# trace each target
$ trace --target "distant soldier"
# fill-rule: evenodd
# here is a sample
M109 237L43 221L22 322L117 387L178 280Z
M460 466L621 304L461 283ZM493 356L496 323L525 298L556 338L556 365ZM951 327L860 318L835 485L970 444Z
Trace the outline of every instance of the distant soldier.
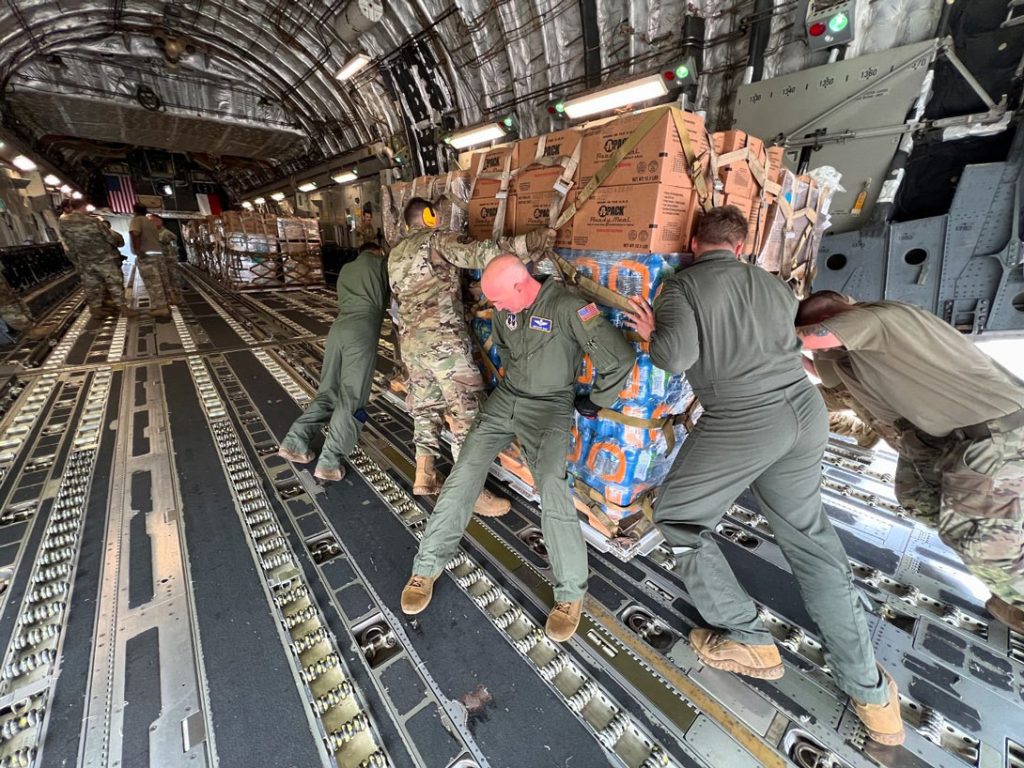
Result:
M402 593L401 607L408 616L424 611L432 597L433 585L455 553L471 514L470 508L496 455L515 438L519 439L541 498L541 524L554 578L554 601L544 631L556 642L566 642L577 630L588 577L586 547L568 485L566 469L574 407L587 418L612 405L634 366L636 355L621 333L602 317L597 307L549 277L542 282L532 277L519 259L506 254L492 261L483 273L482 290L495 306L493 336L505 365L505 375L483 405L426 526L413 567L413 574ZM575 381L585 351L591 356L598 371L590 396L575 397Z
M150 214L149 217L157 228L159 242L162 246L163 258L160 263L161 275L163 279L165 290L169 303L173 305L179 304L184 300L181 288L180 278L177 267L178 261L178 240L176 235L164 226L162 218L154 214Z
M25 331L32 325L33 321L31 314L24 302L9 284L6 278L0 273L0 316L10 329L19 332Z
M87 201L83 198L71 201L71 211L60 217L59 224L61 237L67 249L69 258L78 270L92 315L99 318L115 315L126 310L124 287L124 277L121 267L121 257L118 249L124 245L124 239L101 219L86 212Z
M377 227L373 223L372 213L368 210L364 210L361 216L361 220L355 229L355 240L357 247L361 248L366 243L375 243L379 240Z
M392 292L399 303L401 357L409 372L409 405L413 417L416 452L416 471L413 492L418 495L434 495L440 490L441 480L435 471L435 458L440 455L440 441L447 411L454 440L452 450L456 457L479 410L484 385L480 372L473 360L461 296L459 268L481 269L505 249L527 259L531 253L539 257L554 241L554 230L540 230L512 239L504 249L492 242L479 242L454 232L436 230L437 215L430 202L416 197L407 203L404 214L410 233L389 253L388 268ZM483 489L475 507L478 515L499 516L509 511L510 503Z
M1024 383L997 364L965 336L929 312L905 303L886 301L849 305L840 294L822 290L802 302L798 319L804 347L814 352L815 369L826 385L840 384L879 421L900 431L895 486L897 499L914 517L937 530L942 541L961 556L964 563L993 593L985 606L991 614L1018 632L1024 631Z
M338 314L328 334L317 395L293 424L281 444L279 455L295 463L312 462L311 442L325 425L329 428L314 474L318 479L336 482L345 477L341 460L349 455L356 444L361 426L366 418L364 408L369 400L382 321L389 298L387 268L379 244L367 243L356 258L342 267L337 280Z
M150 302L150 313L155 316L169 316L169 310L162 269L164 258L163 249L156 226L147 216L147 207L137 203L134 207L135 215L129 225L132 252L136 258L136 267L142 277Z

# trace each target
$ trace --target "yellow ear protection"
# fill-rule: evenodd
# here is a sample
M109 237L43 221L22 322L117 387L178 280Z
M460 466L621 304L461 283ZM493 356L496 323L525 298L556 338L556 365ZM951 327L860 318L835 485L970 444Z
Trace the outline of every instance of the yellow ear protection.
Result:
M429 228L436 228L438 223L437 215L432 205L424 207L421 215L423 224Z

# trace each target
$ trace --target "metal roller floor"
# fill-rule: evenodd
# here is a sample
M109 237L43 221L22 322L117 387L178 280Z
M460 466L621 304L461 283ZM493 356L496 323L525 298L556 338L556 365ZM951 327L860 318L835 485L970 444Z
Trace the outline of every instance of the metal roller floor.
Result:
M73 293L46 318L50 340L28 340L0 355L0 671L0 766L299 766L510 766L893 766L1024 768L1024 640L985 614L986 592L934 535L904 517L891 495L891 461L836 440L824 463L824 496L862 589L878 656L900 683L909 738L902 749L871 745L836 688L789 570L752 496L742 496L717 530L723 550L761 608L782 648L788 673L776 682L752 681L702 667L684 639L699 617L672 572L671 554L657 546L645 553L592 549L590 589L579 634L561 647L547 641L541 629L551 598L550 573L534 494L495 467L490 483L515 502L507 517L473 521L427 612L409 621L396 607L431 500L411 497L411 420L386 385L393 351L384 332L369 420L345 481L327 487L276 456L277 444L314 389L335 301L329 288L237 295L185 267L186 301L169 318L93 321ZM131 299L143 309L149 301L139 286Z

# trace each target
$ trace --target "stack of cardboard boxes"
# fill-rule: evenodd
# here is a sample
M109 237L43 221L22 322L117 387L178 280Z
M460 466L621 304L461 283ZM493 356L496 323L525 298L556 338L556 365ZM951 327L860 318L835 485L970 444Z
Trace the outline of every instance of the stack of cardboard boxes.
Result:
M275 216L251 212L225 211L219 216L210 216L200 225L190 228L185 239L190 261L236 290L263 289L270 287L314 285L322 283L323 279L318 222L314 219Z

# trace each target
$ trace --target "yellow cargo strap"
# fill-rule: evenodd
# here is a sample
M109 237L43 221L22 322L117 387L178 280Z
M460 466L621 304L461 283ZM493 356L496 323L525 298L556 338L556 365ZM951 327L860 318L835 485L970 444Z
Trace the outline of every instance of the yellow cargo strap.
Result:
M671 108L664 107L659 109L652 110L625 142L610 156L605 165L601 167L579 193L575 202L563 211L554 225L554 229L559 229L575 216L579 207L588 200L626 155L636 147L639 143Z
M688 173L695 186L700 204L704 211L710 210L714 206L707 186L701 161L696 155L690 142L689 135L681 111L677 110L670 110L679 136L682 148L688 164Z

